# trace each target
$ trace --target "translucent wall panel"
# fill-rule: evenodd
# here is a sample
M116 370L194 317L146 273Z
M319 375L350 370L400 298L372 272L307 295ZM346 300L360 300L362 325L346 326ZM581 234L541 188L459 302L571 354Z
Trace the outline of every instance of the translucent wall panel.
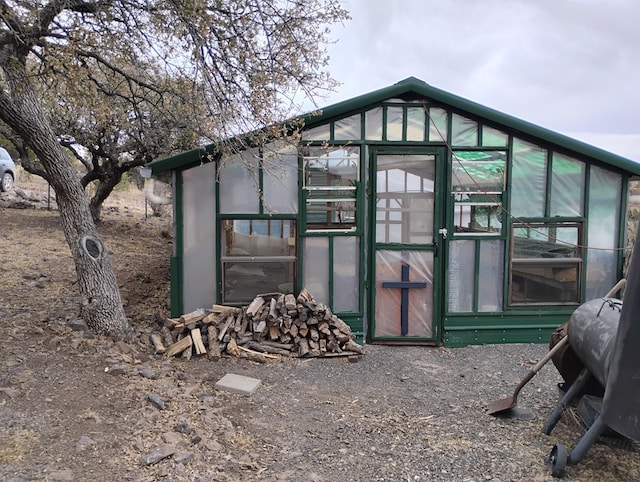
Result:
M433 315L433 253L422 251L397 251L381 250L376 252L375 321L374 337L391 336L401 336L402 291L398 288L384 287L384 281L397 282L402 280L402 268L403 264L408 266L409 281L418 282L426 282L426 288L413 288L408 290L408 331L405 336L432 337Z
M330 140L330 124L325 124L309 129L305 129L302 133L302 140L314 141Z
M182 254L183 268L183 311L188 312L203 307L211 306L216 300L216 261L215 257L216 247L215 163L208 163L182 172L183 186L183 250Z
M552 170L551 193L550 216L582 216L584 211L583 207L585 183L585 164L586 163L554 152L552 160Z
M391 107L387 107L386 130L386 136L387 140L394 141L400 141L404 138L402 137L403 129L403 108L390 106Z
M511 207L511 214L517 217L542 217L545 212L546 188L547 158L547 151L536 145L514 138L513 145Z
M496 129L486 126L482 126L482 145L486 147L506 147L508 144L508 135L505 133Z
M358 114L339 120L334 123L334 140L357 140L361 139L361 116L358 112Z
M383 111L382 107L378 107L365 112L365 135L366 140L382 140L382 129Z
M407 112L407 128L406 141L424 141L425 137L425 129L426 115L423 107L408 107Z
M621 200L622 180L621 176L612 172L591 165L590 172L589 195L588 232L587 243L589 247L587 254L587 276L586 299L592 299L603 296L617 283L616 274L618 253L613 250L618 246L620 206Z
M333 298L333 310L337 312L345 311L352 312L359 311L359 238L355 237L335 237L334 242L333 289L334 293Z
M477 122L460 115L454 113L452 116L452 124L451 145L455 147L462 146L478 146L478 137L479 127Z
M226 158L220 163L221 168L219 173L220 183L220 212L224 214L239 213L251 214L259 212L259 198L258 159L259 151L254 148Z
M428 109L429 119L429 141L442 143L447 141L448 135L448 130L447 111L440 108L433 107Z
M453 241L449 243L449 259L447 272L448 294L448 308L449 312L469 312L473 311L475 256L475 240L464 240L462 241Z
M314 297L318 302L329 304L329 238L310 237L304 239L304 248L303 261L304 265L303 274L303 285Z
M502 311L503 301L504 258L504 240L484 240L480 242L480 248L478 298L478 311L483 312L489 312Z
M297 213L298 207L298 155L297 148L289 144L268 144L263 150L263 204L265 213Z

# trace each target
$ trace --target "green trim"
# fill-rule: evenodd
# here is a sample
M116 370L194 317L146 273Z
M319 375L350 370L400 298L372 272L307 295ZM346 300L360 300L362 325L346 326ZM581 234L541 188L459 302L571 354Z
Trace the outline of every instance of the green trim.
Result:
M445 317L445 323L446 327L444 337L445 346L456 347L468 345L514 343L548 343L552 332L560 325L567 322L576 307L571 307L564 311L556 309L552 310L500 314L496 313L479 314L475 313Z
M173 255L170 259L170 307L171 317L179 317L184 313L183 309L182 288L182 266L181 259Z
M174 175L175 202L174 210L175 241L176 244L175 253L170 262L171 289L171 311L172 317L181 316L184 312L183 286L184 278L183 254L184 252L184 223L183 200L183 180L181 171L176 171Z

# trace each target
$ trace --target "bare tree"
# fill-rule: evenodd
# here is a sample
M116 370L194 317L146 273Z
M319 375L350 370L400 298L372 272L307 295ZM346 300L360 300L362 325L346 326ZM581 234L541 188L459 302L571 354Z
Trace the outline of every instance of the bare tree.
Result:
M201 135L212 139L271 124L288 114L302 94L311 95L334 85L324 70L327 61L324 46L329 39L328 25L347 19L348 15L335 0L219 0L215 2L176 0L169 1L139 0L0 0L0 118L18 134L39 159L56 194L65 235L75 263L81 299L80 313L94 332L118 338L130 338L131 330L123 309L114 272L107 251L96 230L87 198L51 124L51 114L44 107L39 88L48 83L51 88L78 89L85 82L99 83L103 78L123 87L129 97L134 98L143 91L155 94L155 103L175 102L181 95L172 96L169 82L163 83L132 68L138 60L162 59L166 79L192 79L189 99L183 97L185 109L190 108L197 119L208 118L215 121L213 129ZM113 92L114 97L121 97L120 90Z

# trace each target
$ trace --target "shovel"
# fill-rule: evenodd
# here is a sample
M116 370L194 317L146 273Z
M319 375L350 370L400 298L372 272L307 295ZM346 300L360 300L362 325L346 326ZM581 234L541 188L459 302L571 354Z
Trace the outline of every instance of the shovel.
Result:
M517 404L517 398L520 391L535 375L560 349L565 346L568 341L568 336L564 336L554 347L531 369L517 386L512 396L507 397L493 402L488 406L487 413L491 415L514 408Z
M565 336L548 352L546 356L539 361L527 374L517 386L512 396L495 401L488 406L487 413L490 415L506 411L515 407L517 403L517 396L521 390L533 377L568 341L568 336ZM603 297L606 298L612 297L615 293L624 287L626 283L626 279L624 278L617 282L615 286Z

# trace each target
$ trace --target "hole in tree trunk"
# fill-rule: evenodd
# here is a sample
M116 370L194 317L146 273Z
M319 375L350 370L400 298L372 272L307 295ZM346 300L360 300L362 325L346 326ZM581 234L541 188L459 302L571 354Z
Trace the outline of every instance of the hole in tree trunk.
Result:
M99 261L102 257L103 249L100 240L92 236L85 236L81 241L81 245L84 252L88 255L94 260Z

